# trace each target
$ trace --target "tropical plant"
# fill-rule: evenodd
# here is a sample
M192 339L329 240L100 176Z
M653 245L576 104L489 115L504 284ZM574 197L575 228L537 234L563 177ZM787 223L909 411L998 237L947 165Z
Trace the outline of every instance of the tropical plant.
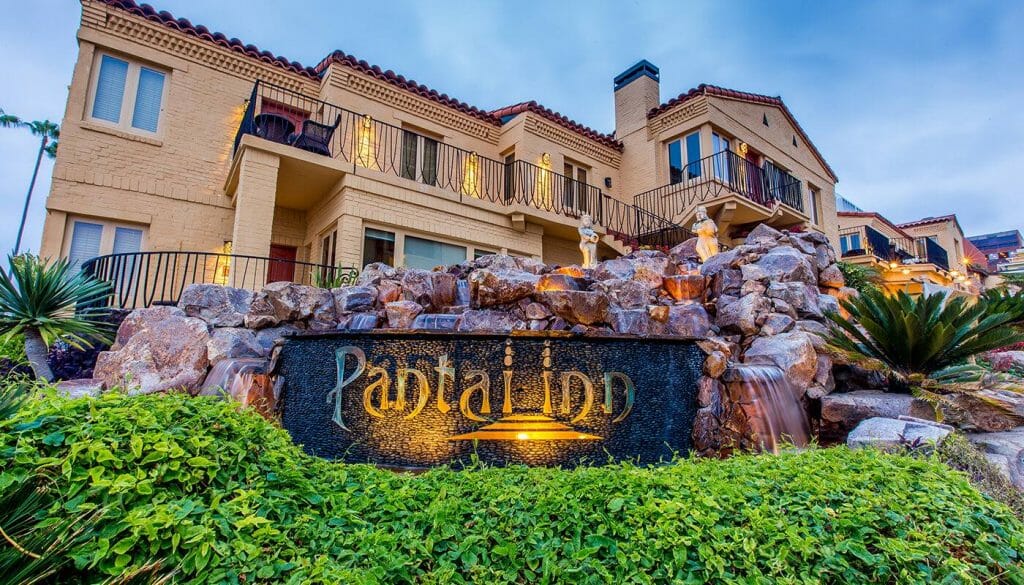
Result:
M875 291L880 290L883 279L881 272L874 266L868 265L854 264L849 262L839 261L837 265L842 273L847 287L851 287L861 293L870 290Z
M848 318L836 313L829 313L831 332L827 340L833 348L854 359L876 363L900 381L907 382L913 377L924 377L965 360L977 354L1024 340L1024 334L1006 325L1014 319L1012 313L990 312L986 302L973 303L961 298L948 298L943 294L923 295L915 298L901 291L895 295L888 295L876 290L868 290L857 297L842 300L841 305L850 314Z
M1010 285L1019 287L1024 288L1024 273L1002 273L999 275L1003 280L1005 285Z
M1024 290L1013 293L1004 288L990 289L981 295L979 301L985 304L989 313L1006 313L1012 316L1010 323L1014 325L1024 325Z
M59 140L60 130L59 125L48 120L27 122L14 115L7 114L0 108L0 127L7 128L24 128L29 130L31 134L40 138L40 145L35 165L26 198L14 248L14 255L19 252L32 194L37 177L41 161L44 153L51 159L55 158Z
M101 304L110 291L109 285L83 272L72 273L67 260L60 260L49 264L35 255L8 256L8 270L0 269L0 332L6 340L18 335L24 335L25 354L37 378L48 381L54 377L47 363L48 346L60 338L75 348L91 347L95 342L109 342L110 325L103 319L107 310L88 307Z

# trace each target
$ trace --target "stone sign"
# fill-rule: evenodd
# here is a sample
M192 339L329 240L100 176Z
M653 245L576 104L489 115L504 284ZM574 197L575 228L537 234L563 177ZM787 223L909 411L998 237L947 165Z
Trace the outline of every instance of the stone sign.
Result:
M283 426L308 453L332 459L414 467L466 463L475 456L489 464L574 465L628 459L650 464L689 451L696 406L697 381L704 356L693 342L658 338L580 337L522 332L510 335L406 332L341 332L288 337L281 352L278 370L285 380L281 398Z

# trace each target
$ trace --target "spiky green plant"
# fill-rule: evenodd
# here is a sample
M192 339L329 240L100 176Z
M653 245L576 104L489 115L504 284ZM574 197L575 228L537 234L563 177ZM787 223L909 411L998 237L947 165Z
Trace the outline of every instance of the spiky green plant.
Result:
M999 288L986 291L978 301L984 303L990 313L1006 313L1012 316L1010 323L1017 326L1024 325L1024 290L1019 291L1015 294L1004 288Z
M842 305L849 314L848 318L836 313L829 314L831 332L828 341L833 348L855 359L878 363L904 383L914 377L926 377L935 372L959 363L977 354L1024 340L1024 334L1006 325L1013 320L1013 313L991 312L986 302L969 302L962 298L951 298L938 294L914 298L903 292L889 296L879 291L867 290L859 296L842 301Z
M37 378L48 381L54 377L47 363L48 347L58 338L77 348L91 347L95 342L109 342L109 325L102 320L106 310L86 308L95 305L100 305L110 292L109 285L81 272L72 272L66 259L49 263L34 255L8 256L8 269L0 268L0 333L8 339L19 334L24 334L26 356Z

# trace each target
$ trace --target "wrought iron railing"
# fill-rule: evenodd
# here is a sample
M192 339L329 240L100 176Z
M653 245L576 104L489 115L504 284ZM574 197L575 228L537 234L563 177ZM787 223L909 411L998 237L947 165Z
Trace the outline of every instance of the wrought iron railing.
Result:
M597 187L525 161L498 161L435 139L263 81L256 81L235 140L236 150L244 134L252 134L348 162L360 167L394 175L457 193L464 199L478 199L505 206L520 205L575 218L585 213L623 242L645 245L671 246L693 236L688 230L651 211L613 198ZM317 140L303 140L303 133L314 133Z
M844 258L858 256L867 254L886 262L895 262L901 264L911 264L930 263L944 270L949 270L947 251L933 239L925 237L912 238L906 237L891 238L867 225L842 229L839 233L841 254Z
M661 217L672 219L692 210L695 205L730 194L737 194L759 205L769 208L780 202L802 212L803 202L801 182L787 172L769 163L761 167L730 151L724 151L684 165L682 169L673 170L673 183L644 192L634 196L633 204Z
M184 289L190 284L218 284L257 291L270 281L284 280L304 284L328 287L354 283L359 271L353 268L329 266L292 260L242 255L201 252L169 251L114 254L96 257L84 262L81 267L82 271L110 284L111 294L106 305L121 308L138 308L159 305L177 304Z

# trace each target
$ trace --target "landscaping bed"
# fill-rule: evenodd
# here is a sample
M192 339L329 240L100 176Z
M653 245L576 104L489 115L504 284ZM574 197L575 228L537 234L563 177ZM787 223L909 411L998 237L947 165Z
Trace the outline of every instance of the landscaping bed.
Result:
M335 464L306 456L284 432L253 413L227 401L171 393L129 397L114 392L95 399L33 398L11 419L0 422L0 492L8 492L40 468L54 480L48 522L92 511L89 523L64 554L72 560L63 570L68 579L93 580L158 562L157 575L173 571L180 582L397 583L526 583L887 582L1024 582L1024 527L1007 508L976 491L963 474L951 470L938 460L834 448L770 456L739 456L726 460L680 460L660 467L640 468L626 464L569 470L518 467L453 470L441 468L416 476L364 466Z

